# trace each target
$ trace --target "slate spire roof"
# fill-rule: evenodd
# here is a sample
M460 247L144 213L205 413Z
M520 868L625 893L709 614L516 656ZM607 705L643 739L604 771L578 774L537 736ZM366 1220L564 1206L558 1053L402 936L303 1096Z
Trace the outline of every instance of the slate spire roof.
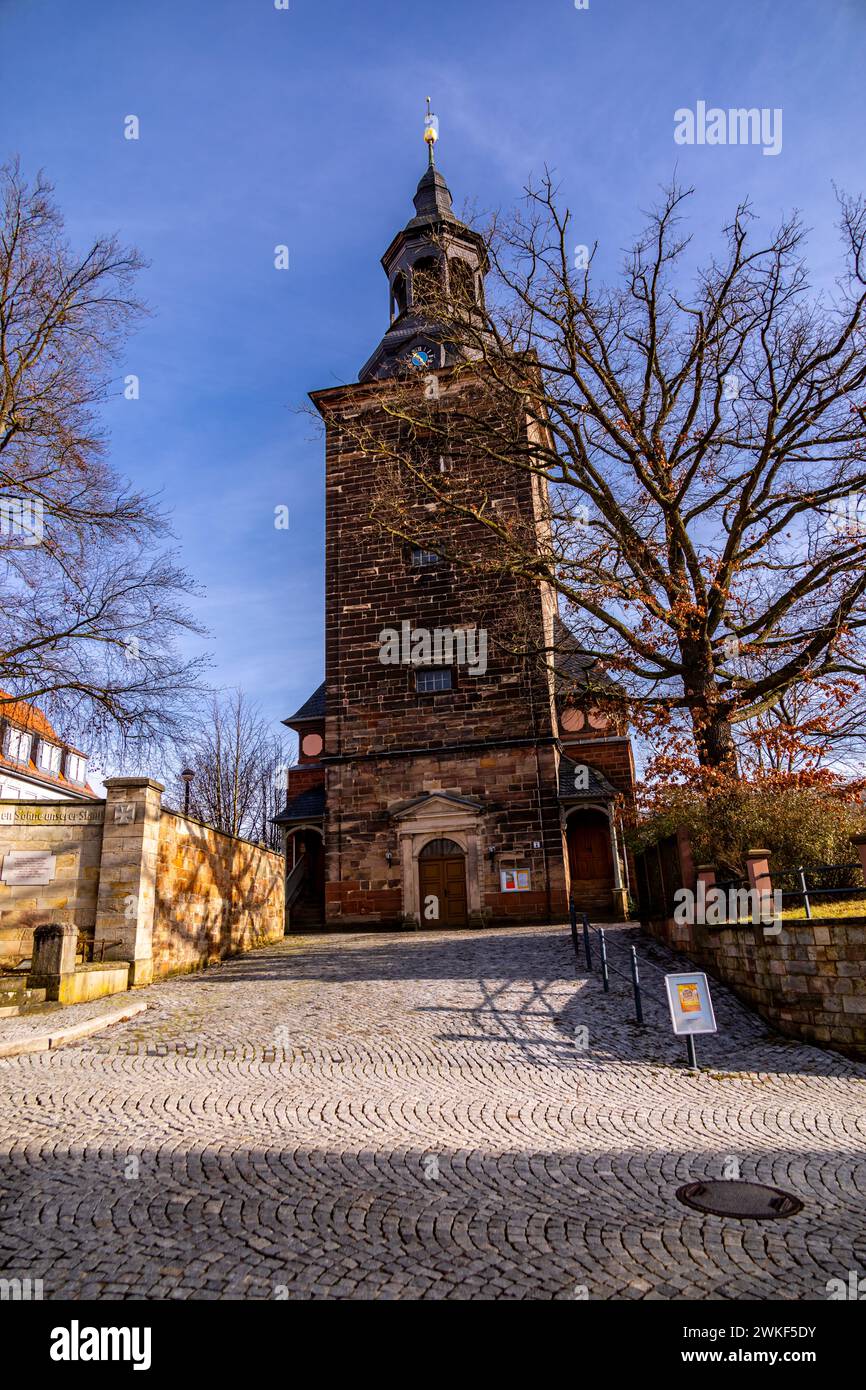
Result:
M281 722L288 727L294 727L295 724L310 721L324 719L326 711L325 704L325 680L320 685L295 713Z

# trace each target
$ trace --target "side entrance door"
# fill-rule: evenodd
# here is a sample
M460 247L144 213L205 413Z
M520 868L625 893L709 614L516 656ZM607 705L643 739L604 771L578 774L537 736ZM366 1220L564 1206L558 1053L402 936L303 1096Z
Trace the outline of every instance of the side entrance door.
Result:
M612 858L609 827L607 823L596 819L579 820L575 818L574 823L570 822L568 840L571 859L571 873L576 879L592 881L605 880L612 876Z

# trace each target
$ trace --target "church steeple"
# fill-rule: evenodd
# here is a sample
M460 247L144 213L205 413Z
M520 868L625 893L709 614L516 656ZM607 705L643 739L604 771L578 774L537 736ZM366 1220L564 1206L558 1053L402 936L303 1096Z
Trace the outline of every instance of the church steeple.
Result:
M360 382L396 376L414 368L432 370L450 365L456 359L453 347L445 341L445 330L422 309L424 277L435 277L434 301L440 293L468 308L482 303L484 275L488 267L483 238L460 221L453 212L452 197L444 176L435 165L434 148L439 136L439 122L431 110L428 97L424 136L428 151L428 166L419 182L414 197L415 215L394 239L382 259L390 290L391 326L359 374Z

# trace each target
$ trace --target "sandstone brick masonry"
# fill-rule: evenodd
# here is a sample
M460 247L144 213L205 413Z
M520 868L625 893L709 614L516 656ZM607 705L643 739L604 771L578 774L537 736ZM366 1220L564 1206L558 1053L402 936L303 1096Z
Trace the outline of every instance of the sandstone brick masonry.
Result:
M31 954L33 928L51 922L70 923L82 930L91 929L95 920L103 830L104 806L98 803L1 801L0 806L0 855L4 880L10 863L8 856L29 853L50 855L54 860L51 882L38 885L0 881L0 961L10 964Z
M398 447L398 425L380 406L390 384L318 392L315 398L328 423L326 458L326 706L324 763L326 767L326 920L335 925L375 922L396 925L405 917L407 860L399 854L393 808L424 793L445 792L478 805L476 845L482 921L536 920L564 912L566 890L562 827L558 808L554 717L548 680L539 670L509 654L516 612L529 612L538 634L550 628L553 610L541 589L529 592L507 577L496 583L455 573L445 561L426 569L411 566L408 550L377 522L375 502L381 481L374 461L362 455L341 427L341 414L362 409L377 437ZM413 667L379 663L379 634L404 622L424 629L471 627L488 631L488 665L484 675L471 676L461 667L454 672L454 689L440 694L417 694ZM478 483L528 520L540 517L541 494L533 478L485 463ZM531 871L532 891L505 895L499 888L500 867L517 862ZM467 546L479 542L472 523L449 519ZM443 385L443 410L454 408L448 395L471 388ZM475 461L462 459L455 467L476 468Z
M783 1033L801 1040L833 1046L853 1057L866 1057L866 922L819 924L805 921L787 922L778 936L766 935L761 927L720 928L681 926L669 919L649 923L653 934L686 954L724 983Z
M284 865L282 856L224 834L165 809L161 815L157 862L157 886L153 930L154 975L159 976L195 969L221 958L281 939L284 931L283 890Z
M561 917L566 911L566 890L558 805L551 787L555 787L554 749L527 746L461 754L447 752L342 764L328 769L327 803L340 809L330 817L329 876L325 891L328 920L399 923L402 911L401 863L396 851L395 826L389 808L422 792L444 792L477 801L483 806L484 841L479 858L483 921L543 920L553 912ZM518 895L500 892L500 867L517 861L531 869L533 889ZM393 866L389 869L385 855L392 850ZM550 897L545 885L550 874Z
M162 785L145 778L109 778L105 803L0 802L0 961L12 964L32 954L34 928L44 924L73 925L104 951L104 959L130 962L129 984L142 986L158 976L196 968L226 956L281 939L284 929L284 863L281 855L224 834L161 807ZM37 870L21 868L21 855L37 855ZM41 875L51 877L45 884L20 883Z

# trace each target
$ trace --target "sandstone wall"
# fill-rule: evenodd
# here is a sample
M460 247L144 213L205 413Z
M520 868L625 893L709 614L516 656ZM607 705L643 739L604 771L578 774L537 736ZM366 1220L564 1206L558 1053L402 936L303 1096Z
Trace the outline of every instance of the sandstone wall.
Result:
M686 838L683 833L647 850L638 862L642 883L642 921L651 933L685 955L723 983L785 1035L829 1046L856 1057L866 1057L866 921L861 919L785 920L779 933L766 933L761 925L746 924L715 926L675 922L670 914L673 893L678 885L693 887L694 867Z
M733 989L735 993L783 1033L810 1042L828 1045L855 1057L866 1057L866 922L835 922L822 924L808 921L787 922L778 935L765 935L761 927L745 926L719 928L683 926L669 919L649 923L652 931Z
M9 855L36 854L53 856L51 882L37 885L0 883L0 962L12 963L32 955L33 928L46 923L72 924L105 948L105 961L129 961L131 984L145 984L155 976L184 971L281 938L284 930L284 856L223 834L160 807L162 786L147 779L108 779L108 802L0 802L0 875L5 876Z
M567 911L563 842L557 798L553 748L540 747L537 768L535 747L528 745L517 748L363 761L328 768L328 808L326 919L330 925L400 925L404 898L402 876L406 869L399 850L400 822L391 814L394 807L425 792L442 792L469 799L483 807L475 830L483 918L490 923L545 920L549 914L562 918ZM531 869L531 891L505 894L500 889L500 869L517 865ZM390 849L392 862L389 868L386 856Z
M156 896L153 926L153 972L155 977L196 968L237 953L281 939L284 931L284 857L244 840L236 839L165 809L160 818L156 873Z
M0 961L12 962L31 955L33 929L39 925L57 922L92 931L95 919L105 810L103 803L24 801L0 801L0 874L4 873L8 854L43 853L54 857L54 875L50 883L35 885L0 883Z

